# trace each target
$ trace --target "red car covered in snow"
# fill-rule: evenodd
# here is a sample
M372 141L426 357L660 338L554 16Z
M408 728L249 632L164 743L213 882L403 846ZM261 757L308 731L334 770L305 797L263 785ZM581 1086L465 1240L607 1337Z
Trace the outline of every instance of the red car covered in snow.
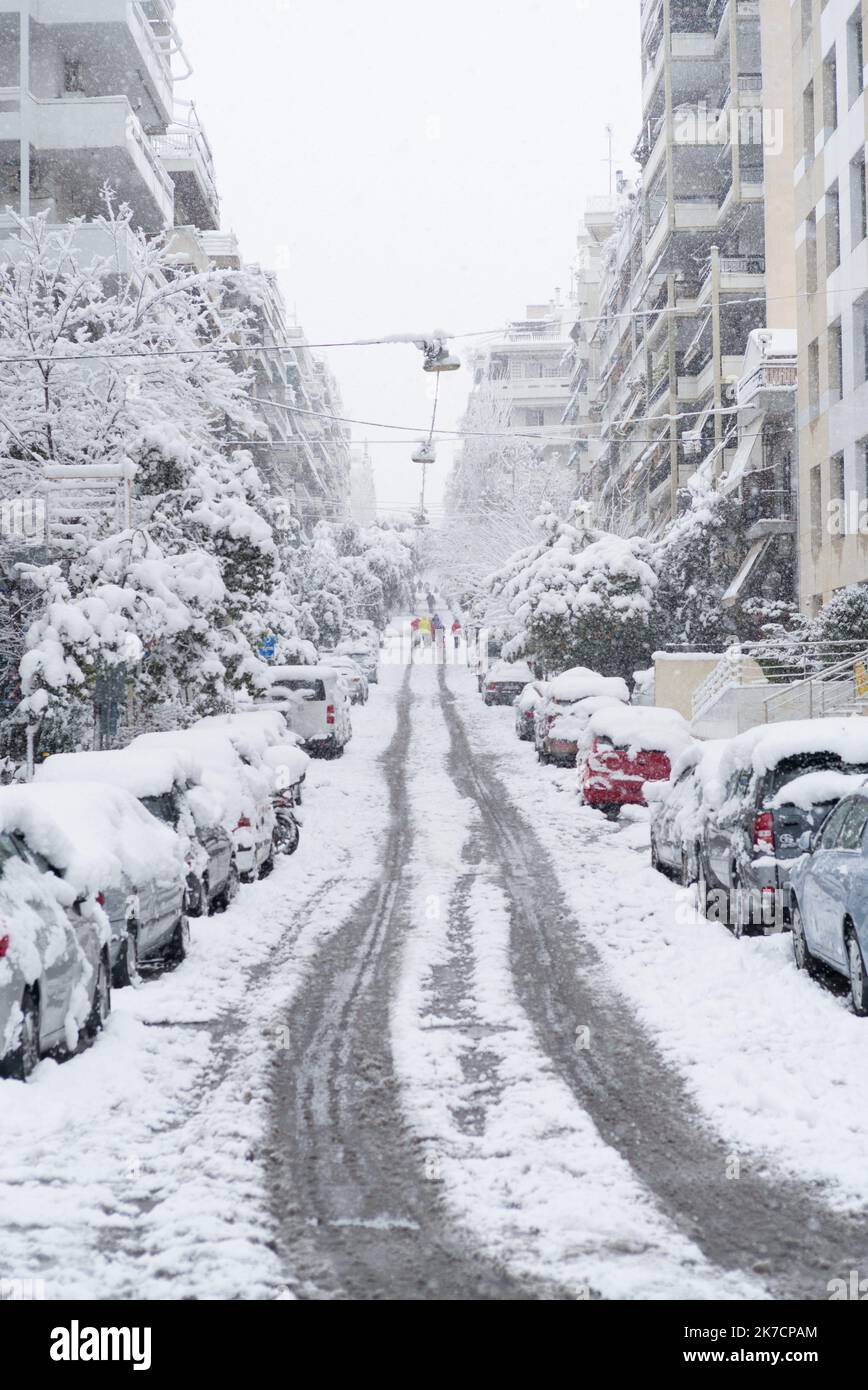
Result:
M691 741L689 725L677 711L663 707L637 706L621 706L600 710L591 717L583 736L579 760L579 787L585 803L602 811L611 819L618 818L622 805L646 805L643 787L645 782L668 780L672 761Z

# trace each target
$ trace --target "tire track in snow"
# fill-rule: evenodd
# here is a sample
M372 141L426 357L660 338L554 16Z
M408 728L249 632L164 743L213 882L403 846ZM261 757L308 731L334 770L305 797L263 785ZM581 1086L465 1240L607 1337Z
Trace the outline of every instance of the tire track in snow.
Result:
M371 1299L522 1299L548 1292L511 1277L472 1247L465 1234L453 1227L437 1183L426 1180L427 1145L409 1132L400 1105L389 1034L389 1011L402 940L409 923L405 870L415 854L407 801L407 754L411 733L411 682L414 668L407 668L399 699L397 732L382 762L389 779L391 824L383 849L382 879L324 945L288 1019L291 1042L289 1062L275 1077L270 1172L275 1216L280 1228L282 1253L294 1272L294 1291L299 1297Z
M557 1072L596 1123L601 1135L627 1162L681 1230L722 1270L755 1271L763 1276L773 1297L814 1298L824 1296L827 1279L868 1265L868 1237L863 1219L830 1211L808 1185L768 1172L768 1163L741 1154L742 1172L738 1180L726 1179L729 1148L708 1126L681 1080L608 980L596 952L582 936L580 913L574 913L560 891L553 865L533 828L518 811L484 755L472 746L443 669L439 673L440 700L451 738L450 770L459 790L477 806L481 817L486 858L496 864L509 901L513 974L519 998ZM577 1025L590 1028L590 1048L578 1052L573 1044Z
M515 1272L568 1291L572 1298L714 1298L763 1296L760 1281L716 1269L662 1210L616 1150L604 1141L592 1119L553 1067L517 997L510 961L511 870L504 868L505 845L494 846L476 798L456 785L449 728L436 679L431 675L419 682L415 735L410 746L409 766L415 852L412 869L411 930L406 936L391 1023L402 1100L414 1132L436 1162L448 1208L483 1250Z

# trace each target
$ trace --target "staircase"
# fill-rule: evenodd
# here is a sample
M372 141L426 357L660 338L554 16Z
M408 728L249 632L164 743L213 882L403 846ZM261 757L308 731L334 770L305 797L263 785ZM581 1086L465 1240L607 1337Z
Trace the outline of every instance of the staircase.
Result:
M730 737L758 724L830 716L868 713L868 652L859 645L838 642L823 649L810 645L794 648L784 661L769 661L760 642L731 647L692 694L692 725L695 735L705 738Z
M769 723L787 719L809 719L831 715L861 714L868 712L868 651L863 650L823 669L807 678L775 692L764 700L765 722Z

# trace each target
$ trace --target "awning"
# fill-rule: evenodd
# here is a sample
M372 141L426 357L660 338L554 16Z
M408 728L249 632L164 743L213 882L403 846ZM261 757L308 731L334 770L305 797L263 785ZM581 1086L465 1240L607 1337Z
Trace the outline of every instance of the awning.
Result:
M774 536L766 536L753 543L736 575L723 595L721 601L723 606L731 606L737 601L764 554L774 540Z
M723 493L728 494L738 487L746 473L750 471L751 462L757 449L761 448L762 428L764 416L762 412L750 426L750 432L742 437L737 446L733 459L732 464L722 485Z

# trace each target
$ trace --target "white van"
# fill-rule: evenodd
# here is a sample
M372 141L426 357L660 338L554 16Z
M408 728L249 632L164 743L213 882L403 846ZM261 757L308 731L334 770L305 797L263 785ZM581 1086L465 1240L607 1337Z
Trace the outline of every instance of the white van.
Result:
M326 666L275 666L268 668L268 684L264 702L281 709L290 728L299 735L302 747L313 756L333 757L342 756L344 748L353 735L349 711L350 701L346 685L337 669Z

